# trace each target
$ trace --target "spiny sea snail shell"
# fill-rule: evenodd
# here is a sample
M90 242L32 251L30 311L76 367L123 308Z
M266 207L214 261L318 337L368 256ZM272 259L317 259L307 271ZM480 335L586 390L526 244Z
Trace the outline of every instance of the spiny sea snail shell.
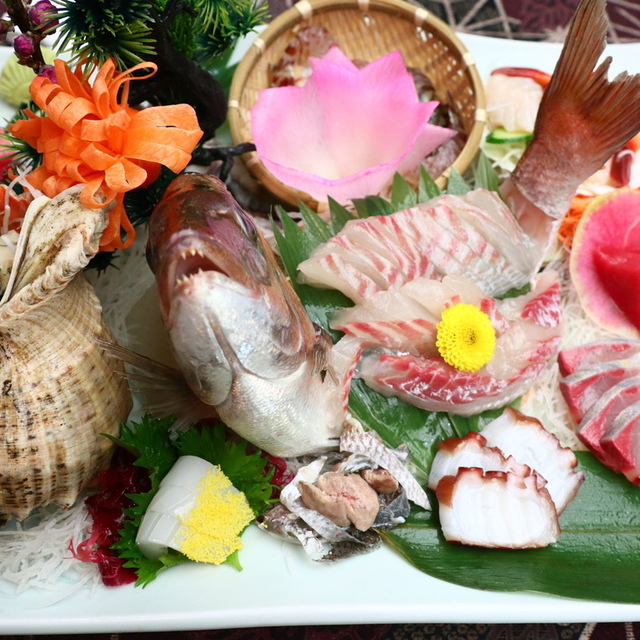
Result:
M80 187L73 187L51 200L42 196L33 202L25 217L8 283L0 303L0 523L12 517L23 521L35 508L54 503L64 508L71 506L101 468L108 464L114 446L100 433L118 435L120 423L127 419L132 403L126 382L120 374L121 363L107 356L96 340L113 341L113 336L103 319L100 302L80 272L97 252L100 236L107 223L107 211L86 208L79 201Z

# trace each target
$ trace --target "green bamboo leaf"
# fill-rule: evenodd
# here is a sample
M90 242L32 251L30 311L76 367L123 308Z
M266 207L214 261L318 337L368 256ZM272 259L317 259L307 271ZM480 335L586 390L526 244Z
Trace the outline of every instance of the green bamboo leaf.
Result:
M423 165L420 169L420 176L418 192L418 202L422 203L427 201L436 196L441 195L442 191L441 190Z
M463 195L469 192L471 188L457 170L453 167L451 167L450 173L447 186L447 193L453 195Z
M328 240L334 235L330 225L326 222L313 210L302 202L299 203L299 208L304 226L307 231L313 238L319 244Z
M349 220L356 219L346 208L330 197L328 197L329 208L332 222L332 227L334 234L337 234Z
M303 261L307 259L315 247L320 243L311 232L302 228L283 209L279 209L279 215L282 225L282 231L278 228L272 219L272 227L279 252L287 274L292 282L296 283L298 275L298 265Z
M397 211L413 207L417 204L418 195L411 186L401 174L396 173L393 179L391 195L391 203L395 211Z
M475 187L497 192L499 191L499 185L500 181L497 173L486 155L482 152L479 153L475 176Z
M364 218L374 216L387 215L397 212L398 208L394 206L388 201L378 196L367 196L369 197L358 199L354 199L353 203L356 209L359 218Z
M580 452L578 458L586 479L577 496L560 518L562 533L557 543L543 549L521 550L482 549L447 543L441 535L436 513L415 513L404 525L381 535L395 548L419 569L437 578L467 587L493 591L534 591L573 598L621 603L640 603L640 491L622 477L605 468L591 454Z

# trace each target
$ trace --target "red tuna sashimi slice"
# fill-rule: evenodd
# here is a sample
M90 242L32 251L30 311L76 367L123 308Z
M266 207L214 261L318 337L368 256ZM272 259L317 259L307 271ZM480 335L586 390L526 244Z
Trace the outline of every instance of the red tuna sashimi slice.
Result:
M615 458L606 453L602 446L601 441L605 433L612 425L618 414L633 403L640 401L640 377L633 377L622 381L607 391L602 396L589 410L580 424L577 434L581 440L603 464L617 471L618 463Z
M640 340L634 341L621 338L615 338L606 340L596 341L580 346L562 350L558 356L559 371L562 376L567 376L582 368L592 364L629 358L640 352Z
M577 371L561 380L559 384L560 390L574 420L579 424L588 411L605 392L623 380L632 376L640 376L640 355L625 361L613 361L592 364Z
M609 429L604 434L601 441L602 448L610 458L616 461L617 467L632 483L640 485L640 402L636 402L620 412Z
M640 299L636 294L640 285L640 247L632 249L622 249L618 247L600 247L594 251L593 257L596 271L603 286L613 301L636 329L640 331ZM640 207L636 213L640 215Z
M588 206L578 225L574 238L570 262L570 273L584 311L597 323L621 335L637 338L640 334L640 330L615 301L625 298L634 298L640 278L636 267L632 279L636 285L626 295L617 279L625 268L608 261L605 256L615 254L628 256L640 250L640 191L629 189L620 189L598 197ZM622 304L626 307L630 306L637 320L640 316L640 312L633 300Z

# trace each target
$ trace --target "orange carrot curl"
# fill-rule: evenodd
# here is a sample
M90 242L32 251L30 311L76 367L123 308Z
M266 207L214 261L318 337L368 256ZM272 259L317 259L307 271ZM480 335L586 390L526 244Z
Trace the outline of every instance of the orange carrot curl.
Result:
M90 208L109 206L109 223L101 239L100 248L105 251L131 246L135 233L124 208L124 193L147 184L158 178L161 164L179 174L190 161L192 152L202 135L193 107L185 104L158 106L138 110L127 105L130 80L147 78L156 72L157 66L151 62L145 62L117 74L114 60L109 60L100 67L92 86L79 65L73 73L63 60L54 61L57 84L42 76L35 77L30 86L31 99L47 114L41 117L26 109L27 119L19 120L9 126L10 133L26 142L43 155L43 163L26 177L28 181L48 197L53 197L71 186L82 183L81 203ZM132 76L139 69L150 70L146 76Z
M577 226L586 208L593 200L595 196L588 195L576 194L573 199L570 208L558 230L558 237L565 246L570 249L572 247L573 239Z

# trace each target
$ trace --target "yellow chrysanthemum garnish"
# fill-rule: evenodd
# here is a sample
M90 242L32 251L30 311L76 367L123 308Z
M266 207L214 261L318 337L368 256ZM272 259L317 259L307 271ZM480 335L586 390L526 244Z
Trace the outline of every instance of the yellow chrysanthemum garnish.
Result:
M463 303L459 303L444 310L437 326L437 335L436 346L440 354L446 363L461 371L475 372L490 361L494 354L496 339L495 330L488 315L474 305Z

